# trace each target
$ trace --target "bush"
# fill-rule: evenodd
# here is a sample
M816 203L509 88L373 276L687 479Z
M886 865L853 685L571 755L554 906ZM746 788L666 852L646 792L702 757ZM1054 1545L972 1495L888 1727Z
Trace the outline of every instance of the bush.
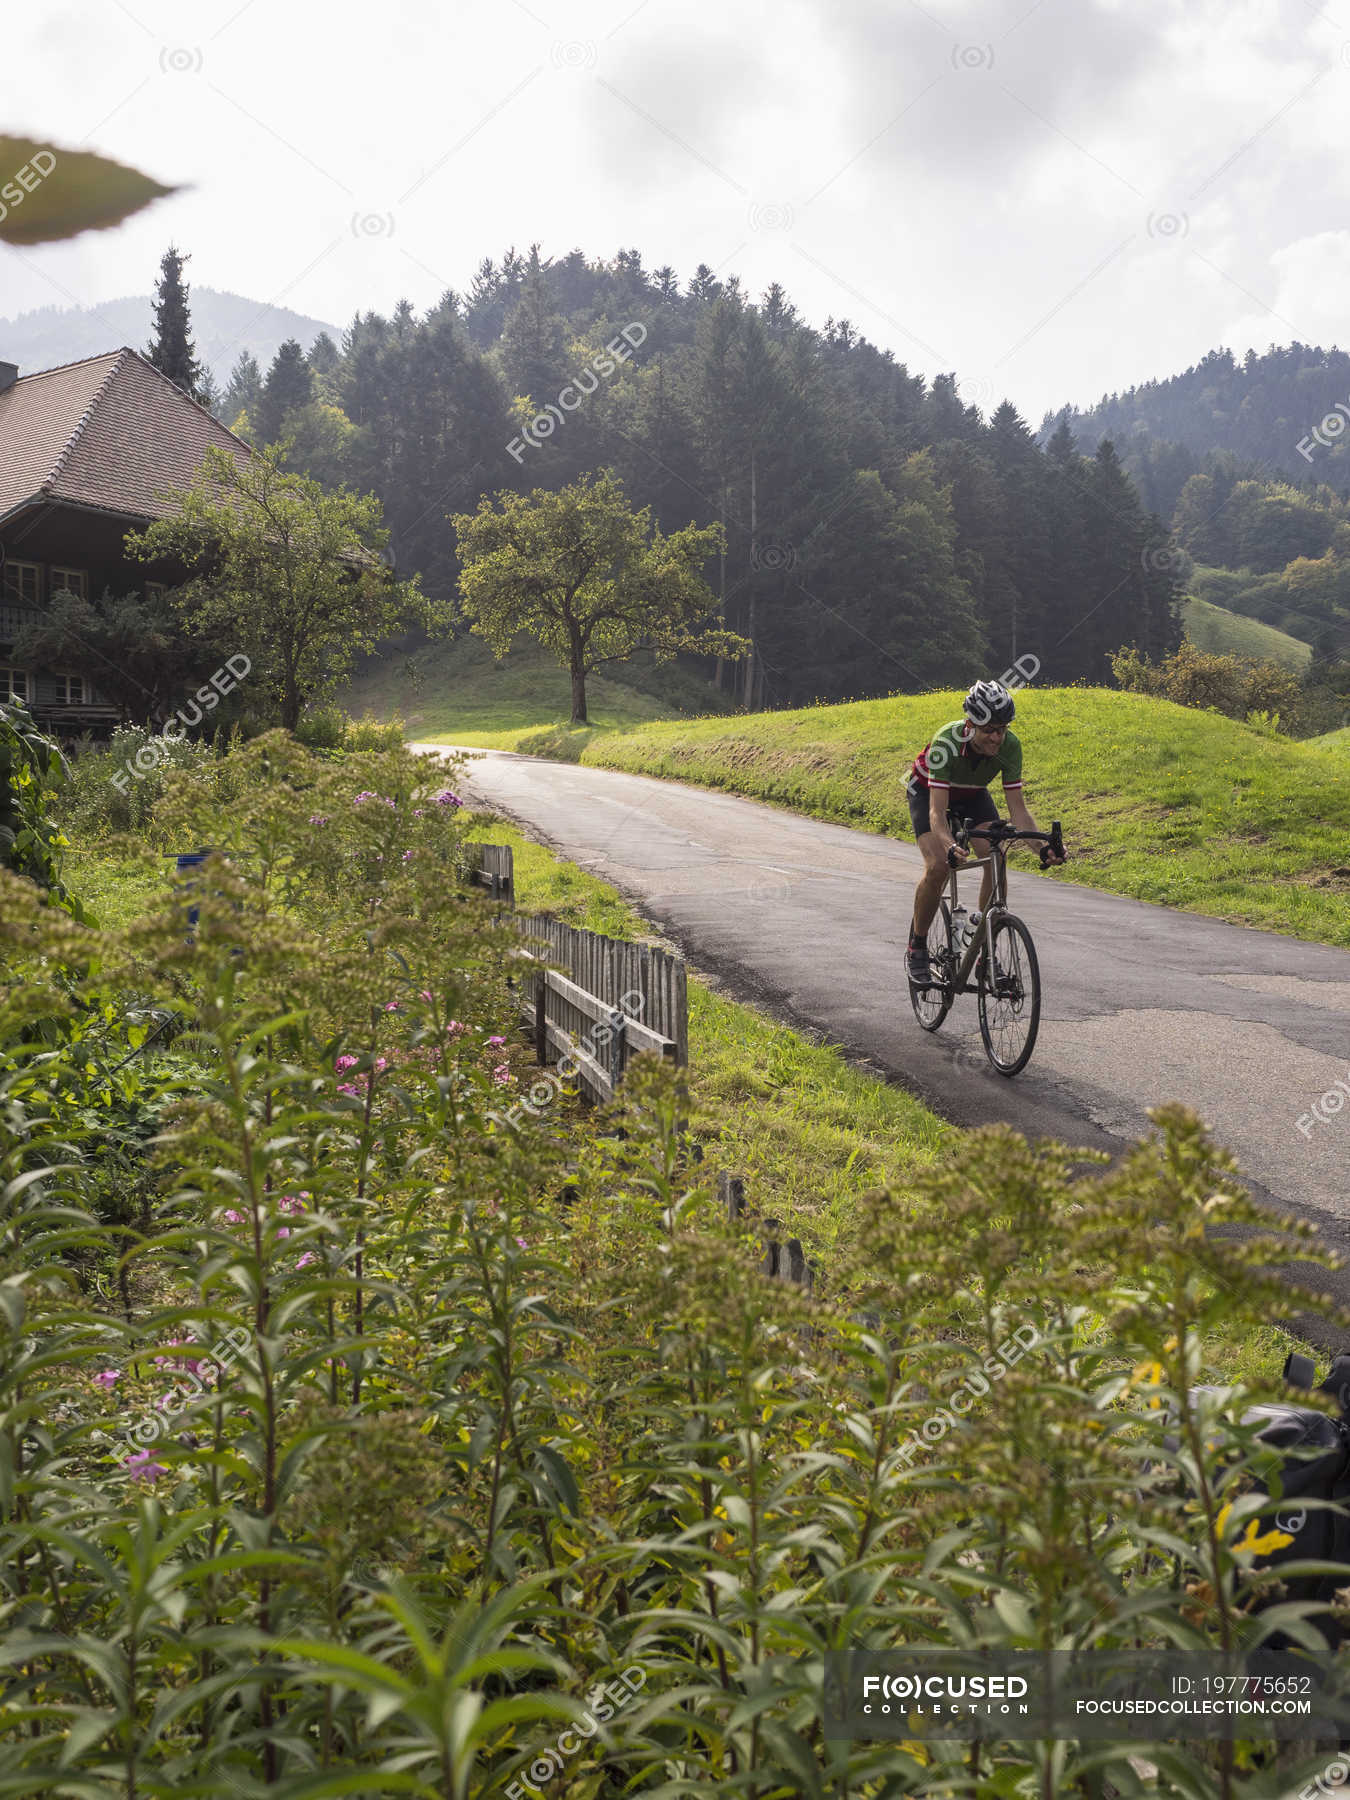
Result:
M301 719L295 733L298 740L307 747L319 749L342 749L352 723L345 713L336 706L326 705L310 708Z
M122 727L114 731L107 749L83 748L72 760L72 778L61 801L61 822L83 834L100 837L111 833L142 830L150 824L156 804L166 791L168 771L180 768L208 771L215 760L212 748L202 740L154 735L147 727Z
M1262 714L1277 725L1283 719L1286 731L1299 710L1301 686L1295 675L1271 660L1205 652L1186 640L1179 648L1158 664L1151 663L1136 647L1122 648L1111 657L1112 670L1121 689L1163 698L1185 706L1216 711L1232 719L1244 721L1252 714Z
M349 721L344 746L348 751L359 752L392 751L400 748L405 740L406 727L402 718L397 715L388 722L379 721L368 712L358 721Z

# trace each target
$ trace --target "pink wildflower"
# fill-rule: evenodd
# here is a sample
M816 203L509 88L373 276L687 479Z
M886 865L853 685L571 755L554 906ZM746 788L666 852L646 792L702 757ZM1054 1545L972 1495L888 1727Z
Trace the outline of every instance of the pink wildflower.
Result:
M402 859L405 863L413 859L414 853L412 849L406 849L402 854Z
M224 1212L223 1217L224 1222L233 1225L248 1223L248 1215L243 1211L236 1209L229 1209Z
M120 1378L120 1371L111 1368L100 1371L94 1379L107 1390L111 1389Z
M499 1045L506 1042L505 1036L500 1035L492 1035L486 1040L489 1046Z
M517 1236L516 1241L517 1245L523 1249L528 1247L527 1241L524 1238Z
M343 1083L338 1085L337 1092L345 1096L360 1099L364 1097L364 1090L353 1083Z
M359 806L369 799L378 798L373 791L366 790L359 793L354 797L353 806Z
M342 1073L356 1065L358 1059L355 1055L347 1054L338 1057L335 1061L334 1066L336 1073Z
M317 826L325 826L329 821L329 816L325 815L316 814L309 816L309 824Z
M136 1479L153 1479L167 1472L166 1466L152 1460L150 1451L145 1448L132 1454L126 1461L125 1465L129 1474Z
M453 1019L448 1022L446 1029L446 1036L455 1036L460 1035L466 1032L468 1028L467 1025Z
M435 796L435 802L439 807L451 806L458 808L463 804L459 797L449 790L443 790Z
M419 994L419 998L428 1003L432 1003L434 997L431 990L421 990Z
M303 1268L317 1260L315 1253L311 1251L305 1251L299 1258L297 1262L297 1269Z
M512 1079L509 1064L503 1063L493 1068L493 1081L500 1085L508 1084Z
M289 1194L281 1196L278 1202L279 1211L292 1214L302 1213L307 1210L305 1203L310 1197L309 1191L302 1191L294 1196Z
M401 1002L394 1000L385 1004L384 1009L387 1012L395 1012L400 1010Z

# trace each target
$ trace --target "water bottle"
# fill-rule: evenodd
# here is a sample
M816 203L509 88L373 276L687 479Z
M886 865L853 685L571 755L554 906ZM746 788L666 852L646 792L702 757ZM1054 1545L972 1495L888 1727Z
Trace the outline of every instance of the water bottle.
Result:
M971 943L979 936L982 922L982 913L979 909L969 914L966 921L964 934L961 941L962 950L968 949Z
M967 940L968 916L965 907L957 905L952 913L951 926L952 942L956 948L958 953L964 949Z

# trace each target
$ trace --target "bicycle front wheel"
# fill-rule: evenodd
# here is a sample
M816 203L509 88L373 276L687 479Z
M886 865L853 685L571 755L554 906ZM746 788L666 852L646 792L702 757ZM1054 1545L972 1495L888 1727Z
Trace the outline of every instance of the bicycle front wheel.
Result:
M978 1009L981 1034L988 1058L997 1072L1010 1077L1023 1069L1033 1052L1039 1024L1040 990L1038 961L1030 933L1017 917L1002 913L992 927L994 968L987 969L987 950L981 962L978 984Z
M955 952L952 940L951 915L948 902L943 898L929 928L927 940L933 984L922 989L910 984L910 997L917 1021L926 1032L936 1031L946 1018L952 1003L952 982L955 964Z

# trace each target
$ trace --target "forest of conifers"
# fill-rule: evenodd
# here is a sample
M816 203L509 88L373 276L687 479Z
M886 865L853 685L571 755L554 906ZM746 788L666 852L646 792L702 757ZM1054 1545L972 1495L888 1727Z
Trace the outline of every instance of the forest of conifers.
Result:
M840 319L810 329L776 283L757 301L702 266L683 288L669 268L646 271L636 250L599 263L577 251L551 264L534 251L482 263L466 295L449 292L421 319L402 301L389 319L369 312L354 319L339 347L325 333L307 353L288 343L265 375L247 354L235 367L219 415L256 442L293 435L292 464L326 481L379 495L398 565L440 596L454 593L458 567L449 514L473 509L481 494L561 487L584 472L614 468L634 506L648 506L663 529L725 521L726 556L706 572L731 629L754 641L755 656L720 673L742 704L778 706L959 683L1032 654L1044 680L1109 679L1109 652L1132 642L1156 658L1179 641L1176 575L1164 525L1148 516L1109 442L1083 458L1065 428L1044 446L1007 401L987 418L960 399L954 374L924 381Z

